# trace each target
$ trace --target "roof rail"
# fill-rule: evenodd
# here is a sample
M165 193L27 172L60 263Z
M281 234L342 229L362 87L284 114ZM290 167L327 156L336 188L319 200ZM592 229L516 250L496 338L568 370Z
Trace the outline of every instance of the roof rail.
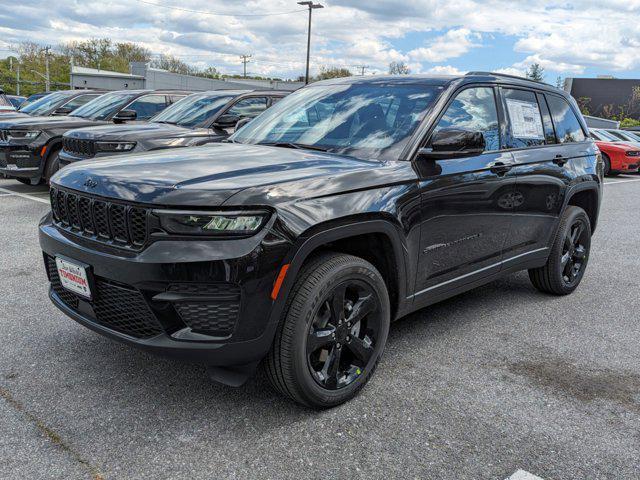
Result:
M539 82L534 80L528 79L530 78L520 76L488 71L472 71L466 73L465 76L476 75L480 76L481 75L488 75L502 77L511 78L521 80L527 80L532 82L539 83L546 85L554 86L546 82Z

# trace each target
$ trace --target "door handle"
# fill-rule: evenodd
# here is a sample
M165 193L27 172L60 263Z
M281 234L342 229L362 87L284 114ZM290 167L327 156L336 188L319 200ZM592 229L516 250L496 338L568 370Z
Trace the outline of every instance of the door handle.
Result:
M499 161L493 163L489 165L489 168L491 172L500 176L504 175L508 172L513 168L513 165Z
M561 167L565 165L568 161L568 158L560 154L559 154L554 157L553 163Z

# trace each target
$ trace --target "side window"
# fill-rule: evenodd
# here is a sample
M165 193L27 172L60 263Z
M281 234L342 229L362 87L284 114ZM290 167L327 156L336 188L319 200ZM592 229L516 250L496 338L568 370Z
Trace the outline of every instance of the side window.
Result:
M543 94L537 93L536 95L540 109L542 114L542 118L544 127L545 143L548 144L556 144L557 142L555 132L551 118L550 112Z
M435 128L433 133L445 128L458 128L482 132L486 145L485 150L490 151L500 150L499 129L499 124L494 92L493 88L485 87L467 88L459 94L449 106Z
M546 97L554 124L557 137L559 143L567 143L584 141L586 138L579 121L569 104L564 98L554 95L547 94Z
M274 105L284 98L285 97L271 97L271 105Z
M187 95L172 95L167 97L170 105L177 102L183 99Z
M146 120L165 109L167 105L166 99L164 95L146 95L139 98L126 107L127 110L132 110L136 111L138 121L139 120Z
M70 110L75 110L75 109L96 98L101 95L81 95L72 99L63 106L72 109Z
M508 133L506 143L508 148L521 148L541 145L545 144L545 135L541 111L535 93L532 91L516 89L504 88L501 91L508 120Z
M236 115L242 118L248 117L251 118L255 117L267 109L267 97L249 97L241 100L234 104L226 113L227 114Z

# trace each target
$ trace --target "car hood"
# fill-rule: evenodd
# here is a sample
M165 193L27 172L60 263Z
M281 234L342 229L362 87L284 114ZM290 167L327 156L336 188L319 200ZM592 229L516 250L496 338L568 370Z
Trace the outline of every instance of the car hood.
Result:
M106 122L70 116L29 116L22 118L15 118L10 120L4 121L0 117L0 128L30 129L35 128L43 129L52 128L79 128L83 126L88 126L101 124Z
M143 123L139 124L128 124L114 125L112 124L80 129L67 132L65 136L69 138L73 138L91 140L150 140L162 138L175 138L187 136L193 132L191 129L169 124L155 123Z
M308 150L298 150L265 146L224 143L204 146L152 152L80 162L64 168L51 180L53 184L101 196L118 198L130 201L163 205L178 205L217 206L233 195L249 187L267 189L272 186L294 182L299 183L330 177L339 188L340 182L336 180L343 175L349 174L366 180L367 174L381 166L381 162L360 160L350 157Z

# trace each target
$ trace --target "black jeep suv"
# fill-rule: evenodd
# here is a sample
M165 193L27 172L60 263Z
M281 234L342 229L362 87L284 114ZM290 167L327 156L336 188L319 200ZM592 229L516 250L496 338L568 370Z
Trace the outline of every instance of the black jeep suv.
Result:
M170 90L122 90L108 93L92 100L66 116L13 118L5 121L0 120L0 173L28 184L36 184L49 179L59 168L59 153L62 147L62 134L71 129L106 124L111 122L120 123L137 120L142 121L147 120L164 109L169 105L187 96L190 92Z
M334 406L354 396L372 376L384 349L391 320L518 270L527 270L536 289L561 296L576 290L585 272L601 200L602 162L574 101L560 89L514 77L479 72L460 77L402 76L335 79L313 84L288 96L233 135L228 143L148 153L73 165L60 171L51 181L51 211L40 223L40 241L51 286L50 299L68 316L103 335L154 352L207 364L212 378L234 386L243 383L261 361L275 389L301 403L318 408Z
M253 91L220 90L194 94L174 104L154 117L146 124L108 125L71 130L63 135L63 148L59 156L60 165L64 166L77 161L123 153L134 153L160 149L201 145L224 140L235 131L236 125L240 120L254 118L289 93L282 91Z

